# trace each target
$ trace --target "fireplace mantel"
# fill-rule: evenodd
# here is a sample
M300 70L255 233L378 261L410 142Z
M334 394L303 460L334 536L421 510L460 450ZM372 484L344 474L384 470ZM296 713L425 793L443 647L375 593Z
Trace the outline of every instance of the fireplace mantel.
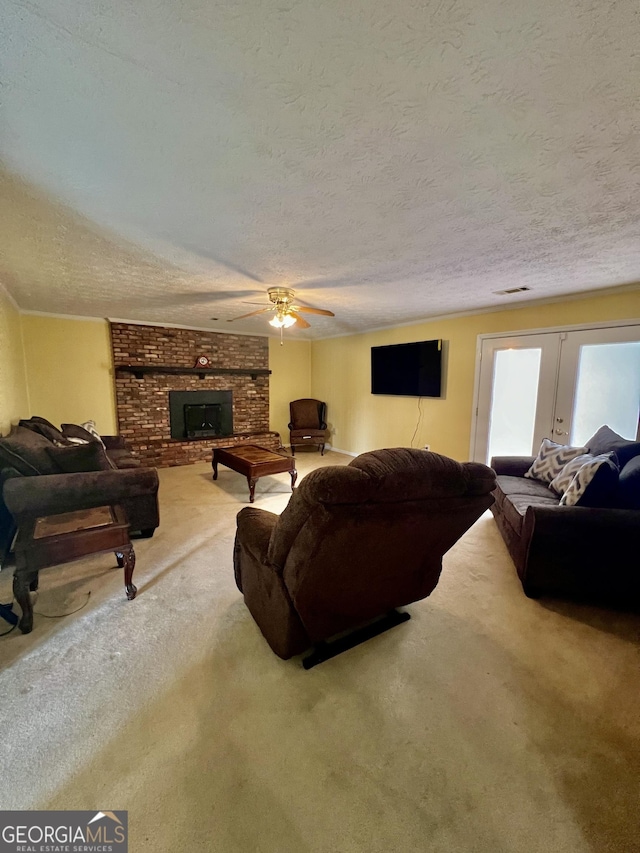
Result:
M198 375L200 379L204 379L206 375L239 375L250 376L253 380L260 376L270 375L272 370L259 368L254 369L250 368L239 369L235 368L223 368L213 367L209 368L191 367L182 367L155 365L151 366L145 365L116 365L115 370L116 375L121 375L125 373L132 373L136 379L143 379L145 374Z

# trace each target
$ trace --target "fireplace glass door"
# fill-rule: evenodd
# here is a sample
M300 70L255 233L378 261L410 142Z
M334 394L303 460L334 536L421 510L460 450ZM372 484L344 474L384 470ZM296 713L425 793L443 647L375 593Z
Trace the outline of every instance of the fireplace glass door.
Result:
M222 434L222 406L218 404L186 404L184 407L184 418L187 437L191 438L209 436L218 436Z

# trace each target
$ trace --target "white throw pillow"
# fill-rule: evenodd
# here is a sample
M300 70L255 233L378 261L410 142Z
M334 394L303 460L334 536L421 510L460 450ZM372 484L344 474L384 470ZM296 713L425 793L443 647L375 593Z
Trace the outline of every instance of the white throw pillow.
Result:
M543 439L538 455L530 468L524 476L532 479L536 479L550 484L555 477L561 472L565 465L577 457L587 453L587 447L574 447L558 444L548 439Z

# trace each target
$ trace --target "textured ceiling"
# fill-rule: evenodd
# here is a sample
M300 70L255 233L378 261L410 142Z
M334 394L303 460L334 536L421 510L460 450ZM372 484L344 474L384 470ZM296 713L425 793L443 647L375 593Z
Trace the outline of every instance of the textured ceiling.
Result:
M634 283L640 279L640 247L637 206L640 195L640 24L637 0L300 0L135 0L0 0L3 11L2 198L0 279L24 310L113 317L256 332L268 330L264 316L229 325L225 320L253 309L242 301L260 300L269 285L293 286L305 303L334 310L336 318L313 317L311 330L293 335L319 337L404 323L434 315L513 304ZM493 291L524 286L532 289L515 297L496 296Z

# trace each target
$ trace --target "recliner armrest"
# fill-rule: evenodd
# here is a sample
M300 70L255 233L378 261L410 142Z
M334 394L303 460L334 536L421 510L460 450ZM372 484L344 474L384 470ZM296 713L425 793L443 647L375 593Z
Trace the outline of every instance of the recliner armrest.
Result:
M261 563L266 565L269 544L273 530L278 520L279 516L268 511L253 507L245 507L237 514L237 525L236 542L254 558Z
M22 477L8 480L3 487L3 496L7 507L18 523L27 518L52 515L116 503L142 495L155 495L158 490L158 475L155 469L138 469L131 470L114 470Z

